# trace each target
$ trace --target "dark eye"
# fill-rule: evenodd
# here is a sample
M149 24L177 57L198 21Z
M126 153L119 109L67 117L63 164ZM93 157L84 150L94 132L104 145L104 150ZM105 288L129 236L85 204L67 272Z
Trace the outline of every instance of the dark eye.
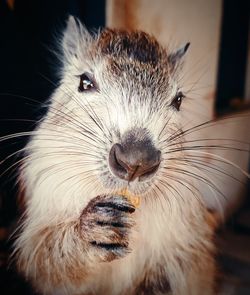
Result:
M182 92L178 92L174 98L171 104L171 106L175 107L176 110L179 111L183 98L185 97L183 93Z
M78 89L79 93L80 92L91 90L96 88L95 87L93 80L89 77L90 75L86 73L82 73L84 74L80 75L80 83Z

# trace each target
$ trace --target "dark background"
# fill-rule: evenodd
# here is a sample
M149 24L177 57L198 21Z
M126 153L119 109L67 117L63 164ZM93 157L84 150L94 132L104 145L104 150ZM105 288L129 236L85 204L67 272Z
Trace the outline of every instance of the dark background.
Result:
M7 4L7 0L0 0L0 136L34 129L36 119L40 119L47 110L39 105L47 100L58 82L57 72L61 61L56 59L49 49L54 47L56 39L65 26L65 21L70 13L79 17L90 30L105 25L105 1L97 0L15 0L13 9ZM232 1L228 0L224 2L221 37L221 46L219 58L217 97L215 108L218 114L224 113L232 110L231 100L236 97L242 101L245 85L247 50L247 41L249 25L249 1ZM6 161L0 165L0 231L10 227L14 222L17 215L15 177L11 170L3 174L19 157L15 157ZM32 294L30 288L16 275L11 266L6 270L6 257L10 249L11 241L7 243L0 233L0 294ZM24 146L28 138L24 137L0 143L0 161Z

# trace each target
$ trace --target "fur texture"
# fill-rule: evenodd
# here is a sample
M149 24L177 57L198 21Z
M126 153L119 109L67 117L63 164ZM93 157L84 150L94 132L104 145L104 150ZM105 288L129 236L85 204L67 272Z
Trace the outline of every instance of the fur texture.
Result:
M182 108L179 112L172 103L179 90L178 80L183 55L187 48L171 54L161 47L153 37L143 32L128 32L106 29L92 38L77 20L70 18L62 41L63 53L63 66L61 83L52 96L49 111L34 133L27 147L20 174L25 193L26 210L20 232L16 242L15 254L19 268L41 294L117 295L162 294L187 295L214 294L215 267L214 260L213 229L207 220L207 212L194 180L180 172L180 163L176 160L186 158L188 153L181 149L184 138L182 134ZM108 155L113 144L122 142L126 135L134 130L145 130L136 134L138 140L147 136L162 153L161 164L154 177L142 182L136 180L130 183L117 178L111 173L108 163ZM123 198L117 195L117 191L127 188L133 193L141 196L141 206L136 209ZM96 89L78 92L81 73L89 73Z

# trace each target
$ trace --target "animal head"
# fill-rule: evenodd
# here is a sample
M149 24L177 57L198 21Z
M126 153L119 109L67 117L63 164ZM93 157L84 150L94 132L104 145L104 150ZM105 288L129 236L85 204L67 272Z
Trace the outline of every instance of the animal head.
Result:
M78 192L82 189L92 191L104 190L115 191L128 187L133 193L144 193L148 191L161 175L166 167L168 144L173 136L181 134L181 104L184 97L178 81L184 55L190 43L175 52L170 53L157 42L155 38L141 31L130 32L119 30L105 29L93 36L77 20L70 16L61 42L63 63L60 85L52 96L50 108L44 120L37 128L37 133L30 142L30 149L33 166L30 170L38 181L46 181L50 178L54 180L56 174L59 180L52 181L52 187L57 183L70 189L75 187ZM180 144L180 135L176 140Z

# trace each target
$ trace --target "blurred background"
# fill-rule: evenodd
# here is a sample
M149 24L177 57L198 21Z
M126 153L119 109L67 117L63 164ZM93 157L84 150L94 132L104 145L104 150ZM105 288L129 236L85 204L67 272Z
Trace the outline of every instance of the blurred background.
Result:
M65 22L69 14L77 16L91 30L106 26L127 29L141 29L152 34L166 47L173 50L190 41L191 46L187 54L182 77L184 88L188 90L187 116L186 121L194 125L212 119L219 119L215 129L205 129L198 135L202 138L232 138L250 143L250 17L249 1L217 0L130 0L53 0L0 0L0 136L31 130L35 127L35 122L46 114L46 108L39 107L50 97L58 82L58 70L62 61L56 59L51 51L56 49L55 44L65 26ZM220 225L218 231L218 245L220 252L218 259L224 279L224 294L250 294L250 192L245 176L232 171L240 181L233 181L229 178L223 180L223 192L227 197L223 205L226 222ZM17 188L15 170L9 168L19 159L17 155L7 158L24 146L28 139L25 135L17 139L0 142L0 184L0 294L34 294L29 285L16 274L13 265L7 267L11 244L8 237L18 216L16 197ZM232 161L247 171L249 167L249 153L222 151L214 151L219 155ZM209 193L204 190L208 208L215 212L216 206L209 197ZM221 118L237 115L229 123L221 124ZM214 181L219 181L215 174Z

